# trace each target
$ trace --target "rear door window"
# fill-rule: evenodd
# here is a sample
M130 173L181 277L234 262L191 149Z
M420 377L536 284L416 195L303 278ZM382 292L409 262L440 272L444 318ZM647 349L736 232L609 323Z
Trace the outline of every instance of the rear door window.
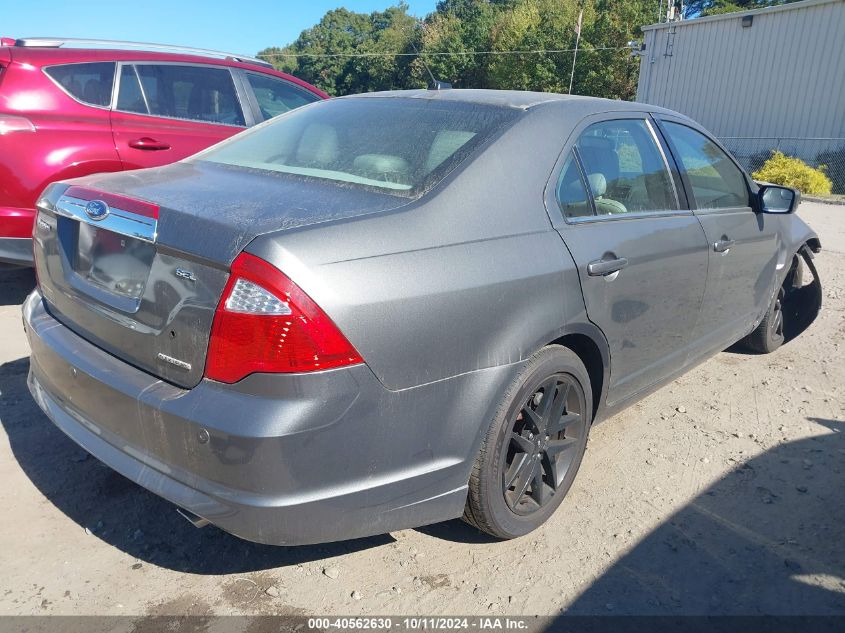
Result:
M149 110L134 66L130 65L123 65L121 71L118 93L117 109L121 111L144 114L149 114Z
M68 93L77 100L86 104L104 107L110 106L115 72L115 62L96 62L61 65L45 68L44 72L63 88Z
M264 120L272 118L296 108L318 100L318 96L313 93L282 79L257 73L247 72L246 76L252 89Z
M604 215L676 210L679 206L673 183L665 161L650 129L643 119L621 119L596 123L587 128L576 144L584 169L585 177L592 194L597 215Z
M593 210L578 166L574 154L570 151L559 177L556 192L558 203L562 212L567 219L593 216Z
M118 110L158 116L245 127L245 121L231 74L228 69L199 66L189 66L173 64L127 64L122 67L117 106Z
M732 160L711 139L687 126L663 120L663 125L673 145L673 151L683 166L690 184L697 209L712 209L746 207L749 205L749 193L745 176Z

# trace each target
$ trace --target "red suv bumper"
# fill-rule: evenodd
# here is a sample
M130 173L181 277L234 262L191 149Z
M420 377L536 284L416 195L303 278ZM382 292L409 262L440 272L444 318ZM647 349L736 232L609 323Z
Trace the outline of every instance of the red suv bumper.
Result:
M8 207L0 207L0 263L28 266L32 266L32 234L35 211L31 209Z

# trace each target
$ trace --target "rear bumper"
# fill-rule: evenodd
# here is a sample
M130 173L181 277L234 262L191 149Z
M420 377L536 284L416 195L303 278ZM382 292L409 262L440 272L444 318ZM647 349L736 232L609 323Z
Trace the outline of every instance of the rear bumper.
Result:
M356 538L441 521L462 515L467 482L485 412L475 412L478 422L450 422L451 415L464 416L469 412L454 409L445 392L455 393L456 386L449 381L400 392L386 391L366 366L287 377L254 375L233 386L205 380L191 390L179 389L123 362L77 336L49 314L37 290L24 302L24 320L32 352L28 385L36 401L52 421L76 443L121 474L158 495L249 541L274 544L304 544ZM511 372L485 370L473 378L474 385L496 393Z
M31 267L33 263L32 242L32 238L12 238L0 237L0 263L21 266Z
M33 224L36 212L34 208L24 208L4 206L0 206L0 264L6 264L29 267L33 266L32 238Z

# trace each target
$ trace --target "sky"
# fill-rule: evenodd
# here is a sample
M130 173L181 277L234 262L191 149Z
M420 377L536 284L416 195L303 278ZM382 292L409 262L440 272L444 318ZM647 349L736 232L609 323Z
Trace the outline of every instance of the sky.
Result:
M343 6L352 11L367 12L385 9L399 0L242 0L133 0L2 0L0 14L0 37L75 37L172 44L220 50L251 55L268 46L280 46L290 43L305 29L317 23L326 11ZM434 10L437 0L409 0L410 13L421 17Z

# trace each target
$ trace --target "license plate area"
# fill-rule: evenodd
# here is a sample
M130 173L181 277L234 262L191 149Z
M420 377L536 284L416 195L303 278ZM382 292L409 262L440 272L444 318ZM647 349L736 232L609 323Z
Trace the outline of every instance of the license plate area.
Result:
M153 244L107 230L95 225L75 222L77 229L75 247L71 258L73 271L85 281L111 294L130 299L139 300L143 294L156 249Z
M84 302L93 310L107 314L113 319L121 318L119 313L134 314L139 310L156 253L155 244L157 232L158 205L72 185L56 203L58 247L66 294ZM111 309L104 311L97 303Z
M146 244L153 252L147 253L137 245L130 243L121 245L120 241L133 239L72 218L57 216L56 223L58 246L62 282L58 287L63 293L85 303L89 309L103 313L103 307L114 319L118 314L133 315L139 310L151 265L155 256L154 244ZM149 262L142 271L144 260Z

